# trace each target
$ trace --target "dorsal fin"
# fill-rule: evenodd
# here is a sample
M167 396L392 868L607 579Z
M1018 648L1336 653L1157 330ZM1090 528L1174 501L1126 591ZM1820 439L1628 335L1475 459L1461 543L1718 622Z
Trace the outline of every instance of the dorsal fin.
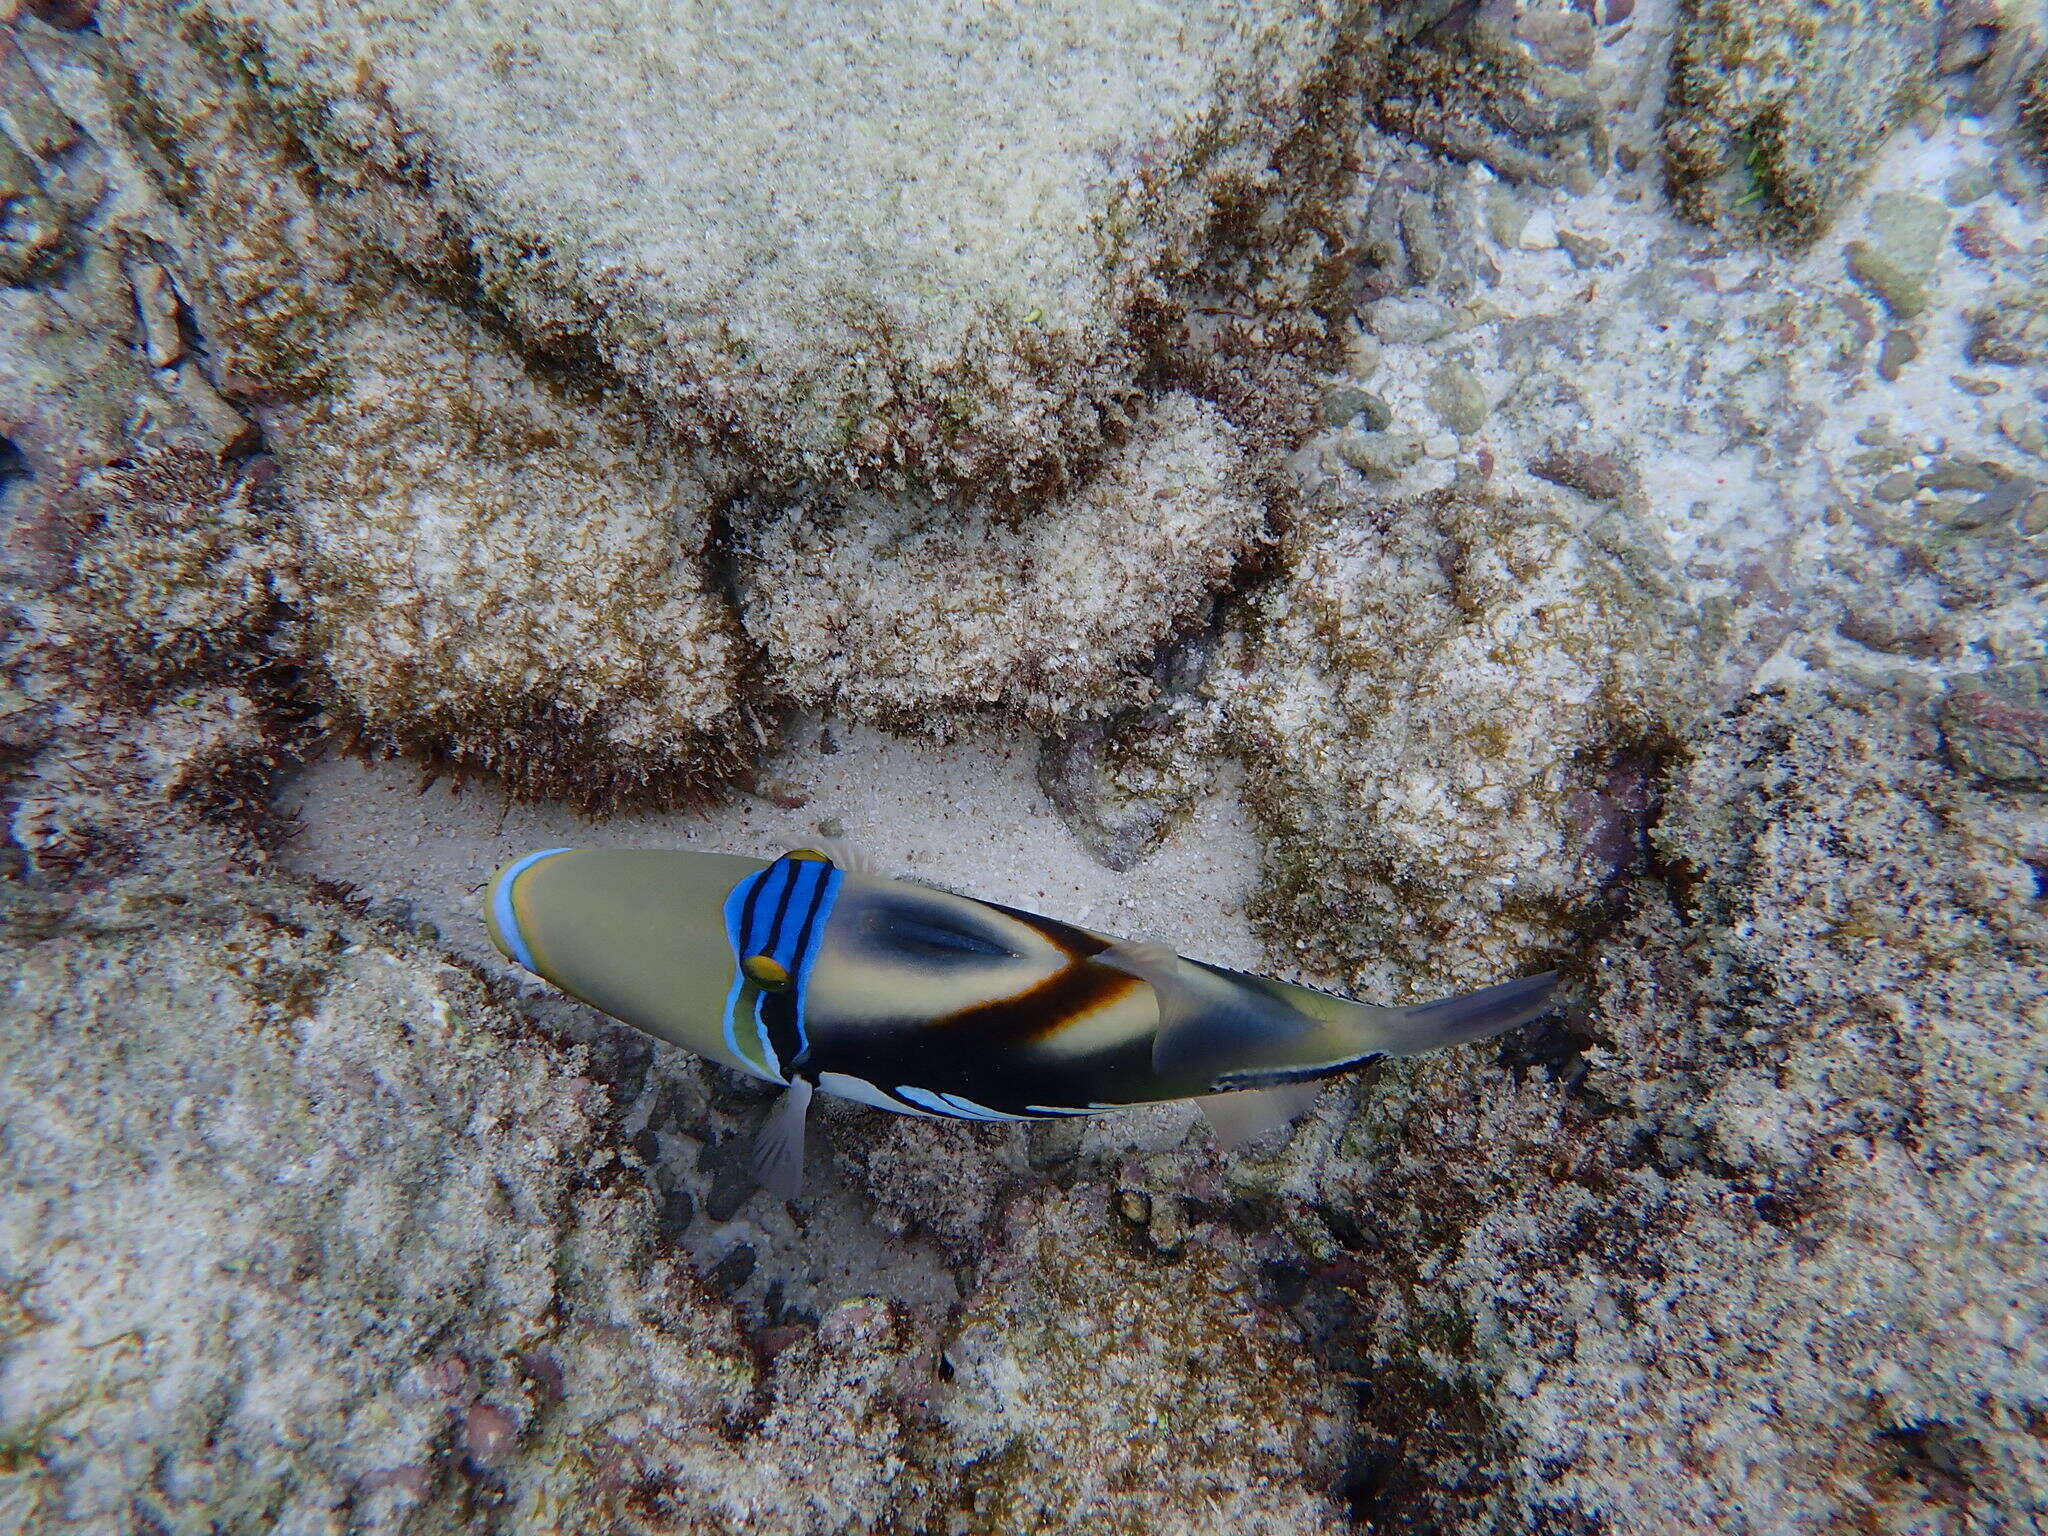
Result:
M851 875L871 875L877 873L876 863L865 849L842 839L820 837L788 852L787 857L821 856L844 873Z
M1263 1000L1238 988L1217 989L1214 996L1198 994L1186 978L1181 958L1165 944L1123 941L1092 957L1096 963L1131 974L1151 985L1157 999L1160 1020L1154 1037L1153 1070L1162 1075L1193 1074L1209 1080L1271 1050L1275 1043L1313 1028L1316 1021L1275 1001L1262 1007Z
M1128 974L1148 983L1155 993L1159 1012L1159 1029L1162 1034L1193 1009L1194 999L1179 974L1180 956L1167 945L1154 941L1123 940L1092 956L1093 963Z

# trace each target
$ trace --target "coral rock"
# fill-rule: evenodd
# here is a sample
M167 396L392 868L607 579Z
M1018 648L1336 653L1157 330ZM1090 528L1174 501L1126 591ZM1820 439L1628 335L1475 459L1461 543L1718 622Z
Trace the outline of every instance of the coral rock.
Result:
M2026 860L2042 833L2038 813L1970 789L1925 753L1931 733L1890 705L1804 690L1759 698L1701 742L1674 782L1653 838L1676 878L1668 892L1645 885L1636 914L1603 951L1591 1014L1575 1027L1583 1054L1519 1081L1479 1052L1449 1053L1386 1073L1323 1172L1323 1194L1360 1250L1355 1280L1370 1348L1366 1447L1391 1467L1371 1514L1382 1528L1679 1530L1796 1533L1833 1531L1848 1508L1867 1531L1997 1532L2048 1509L2048 1462L2039 1433L2039 1390L2048 1359L2048 1195L2036 1126L2048 1075L2047 934Z
M1264 468L1217 408L1183 393L1167 396L1093 480L1018 524L980 508L861 499L847 504L806 502L765 515L748 533L739 586L746 622L781 684L796 702L896 728L943 731L951 719L976 713L1004 714L1049 729L1070 718L1103 715L1146 695L1144 670L1167 640L1204 619L1211 599L1268 529Z
M1665 134L1668 168L1675 198L1689 216L1711 224L1761 224L1768 232L1802 241L1817 235L1858 179L1876 147L1916 104L1933 79L1937 20L1932 0L1853 0L1820 8L1800 0L1688 0L1675 44L1671 100Z
M314 5L290 0L211 0L197 8L150 2L121 6L101 24L138 53L199 47L219 98L251 99L285 120L327 183L362 206L362 240L484 294L545 351L603 357L686 432L714 437L779 477L968 485L995 500L1056 487L1112 443L1105 426L1133 397L1175 303L1168 291L1262 201L1314 194L1337 162L1356 103L1347 87L1363 11L1300 1L1254 13L1220 0L1169 8L981 7L909 2L871 13L760 3L719 10L624 12L597 26L573 3L526 7L514 21L487 4ZM273 170L227 164L254 212ZM175 102L192 91L166 71L143 72L148 95Z
M748 1524L799 1533L884 1530L919 1508L901 1372L906 1346L884 1308L831 1317L765 1381L731 1314L656 1243L653 1206L605 1136L605 1095L568 1053L522 1031L466 973L331 904L267 883L125 883L79 907L35 901L3 887L9 1052L0 1192L10 1283L0 1307L0 1499L26 1530L84 1535L130 1520L231 1532L325 1529L336 1508L369 1533L448 1527L485 1502L508 1527L612 1528L627 1518L704 1536Z
M1206 685L1220 700L1247 773L1245 797L1268 842L1256 914L1281 955L1346 977L1367 996L1396 1001L1405 982L1430 990L1501 979L1565 933L1575 913L1615 871L1588 830L1605 821L1633 751L1674 729L1687 711L1676 662L1700 641L1661 590L1661 574L1645 552L1632 565L1579 534L1560 510L1458 491L1364 508L1292 547L1278 579L1252 596Z
M1956 681L1943 705L1943 724L1951 756L1959 765L1999 782L2048 787L2048 663L2033 662L1992 669L1975 677Z
M498 774L518 794L547 794L594 807L687 794L725 775L754 738L736 694L742 641L700 561L709 532L711 493L630 408L536 376L458 311L431 301L396 297L342 334L345 371L301 405L281 411L283 487L307 542L310 640L341 713L367 741Z
M1342 1529L1341 1511L1322 1488L1334 1481L1333 1440L1343 1426L1329 1385L1319 1383L1284 1321L1257 1307L1252 1267L1238 1239L1219 1226L1191 1234L1177 1263L1136 1251L1111 1218L1107 1188L1022 1195L1005 1214L1009 1240L964 1308L945 1350L955 1373L953 1394L941 1411L954 1453L977 1469L961 1495L969 1528L1020 1533L1212 1530L1275 1536Z

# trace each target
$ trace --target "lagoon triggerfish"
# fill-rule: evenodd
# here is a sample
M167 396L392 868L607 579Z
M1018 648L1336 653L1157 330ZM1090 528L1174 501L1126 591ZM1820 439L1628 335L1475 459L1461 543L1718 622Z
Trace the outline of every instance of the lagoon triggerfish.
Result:
M848 855L802 848L770 861L683 850L543 850L505 865L489 883L486 907L491 938L510 959L580 1000L643 1031L786 1089L755 1140L754 1173L772 1191L791 1196L801 1187L804 1121L814 1089L908 1115L983 1121L1059 1119L1197 1097L1223 1135L1254 1133L1297 1112L1304 1087L1379 1059L1492 1036L1538 1017L1550 1008L1555 972L1420 1006L1385 1008L1179 956L1162 945L1117 940L1055 919L860 869Z

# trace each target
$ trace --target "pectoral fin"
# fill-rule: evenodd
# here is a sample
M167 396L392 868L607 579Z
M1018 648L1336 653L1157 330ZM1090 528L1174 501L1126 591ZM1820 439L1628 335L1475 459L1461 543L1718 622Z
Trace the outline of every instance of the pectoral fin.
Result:
M757 1183L782 1199L794 1199L802 1192L805 1124L814 1086L807 1080L796 1077L778 1100L757 1133L750 1164Z
M1321 1085L1315 1082L1210 1095L1197 1101L1216 1141L1224 1150L1234 1150L1293 1123L1313 1106Z
M1153 987L1160 1017L1153 1043L1153 1070L1160 1075L1196 1075L1211 1079L1271 1051L1276 1043L1313 1028L1316 1021L1277 1002L1267 1003L1237 990L1206 995L1198 993L1185 977L1182 959L1164 944L1122 942L1093 957L1095 962L1140 978Z

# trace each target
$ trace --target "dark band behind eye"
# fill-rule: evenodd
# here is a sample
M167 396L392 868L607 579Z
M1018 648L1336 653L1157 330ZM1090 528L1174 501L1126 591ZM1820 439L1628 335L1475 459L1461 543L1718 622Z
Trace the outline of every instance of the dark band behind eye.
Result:
M1014 951L986 934L916 914L898 911L878 915L879 936L885 943L904 950L938 956L972 957L995 960L1010 960L1019 958Z

